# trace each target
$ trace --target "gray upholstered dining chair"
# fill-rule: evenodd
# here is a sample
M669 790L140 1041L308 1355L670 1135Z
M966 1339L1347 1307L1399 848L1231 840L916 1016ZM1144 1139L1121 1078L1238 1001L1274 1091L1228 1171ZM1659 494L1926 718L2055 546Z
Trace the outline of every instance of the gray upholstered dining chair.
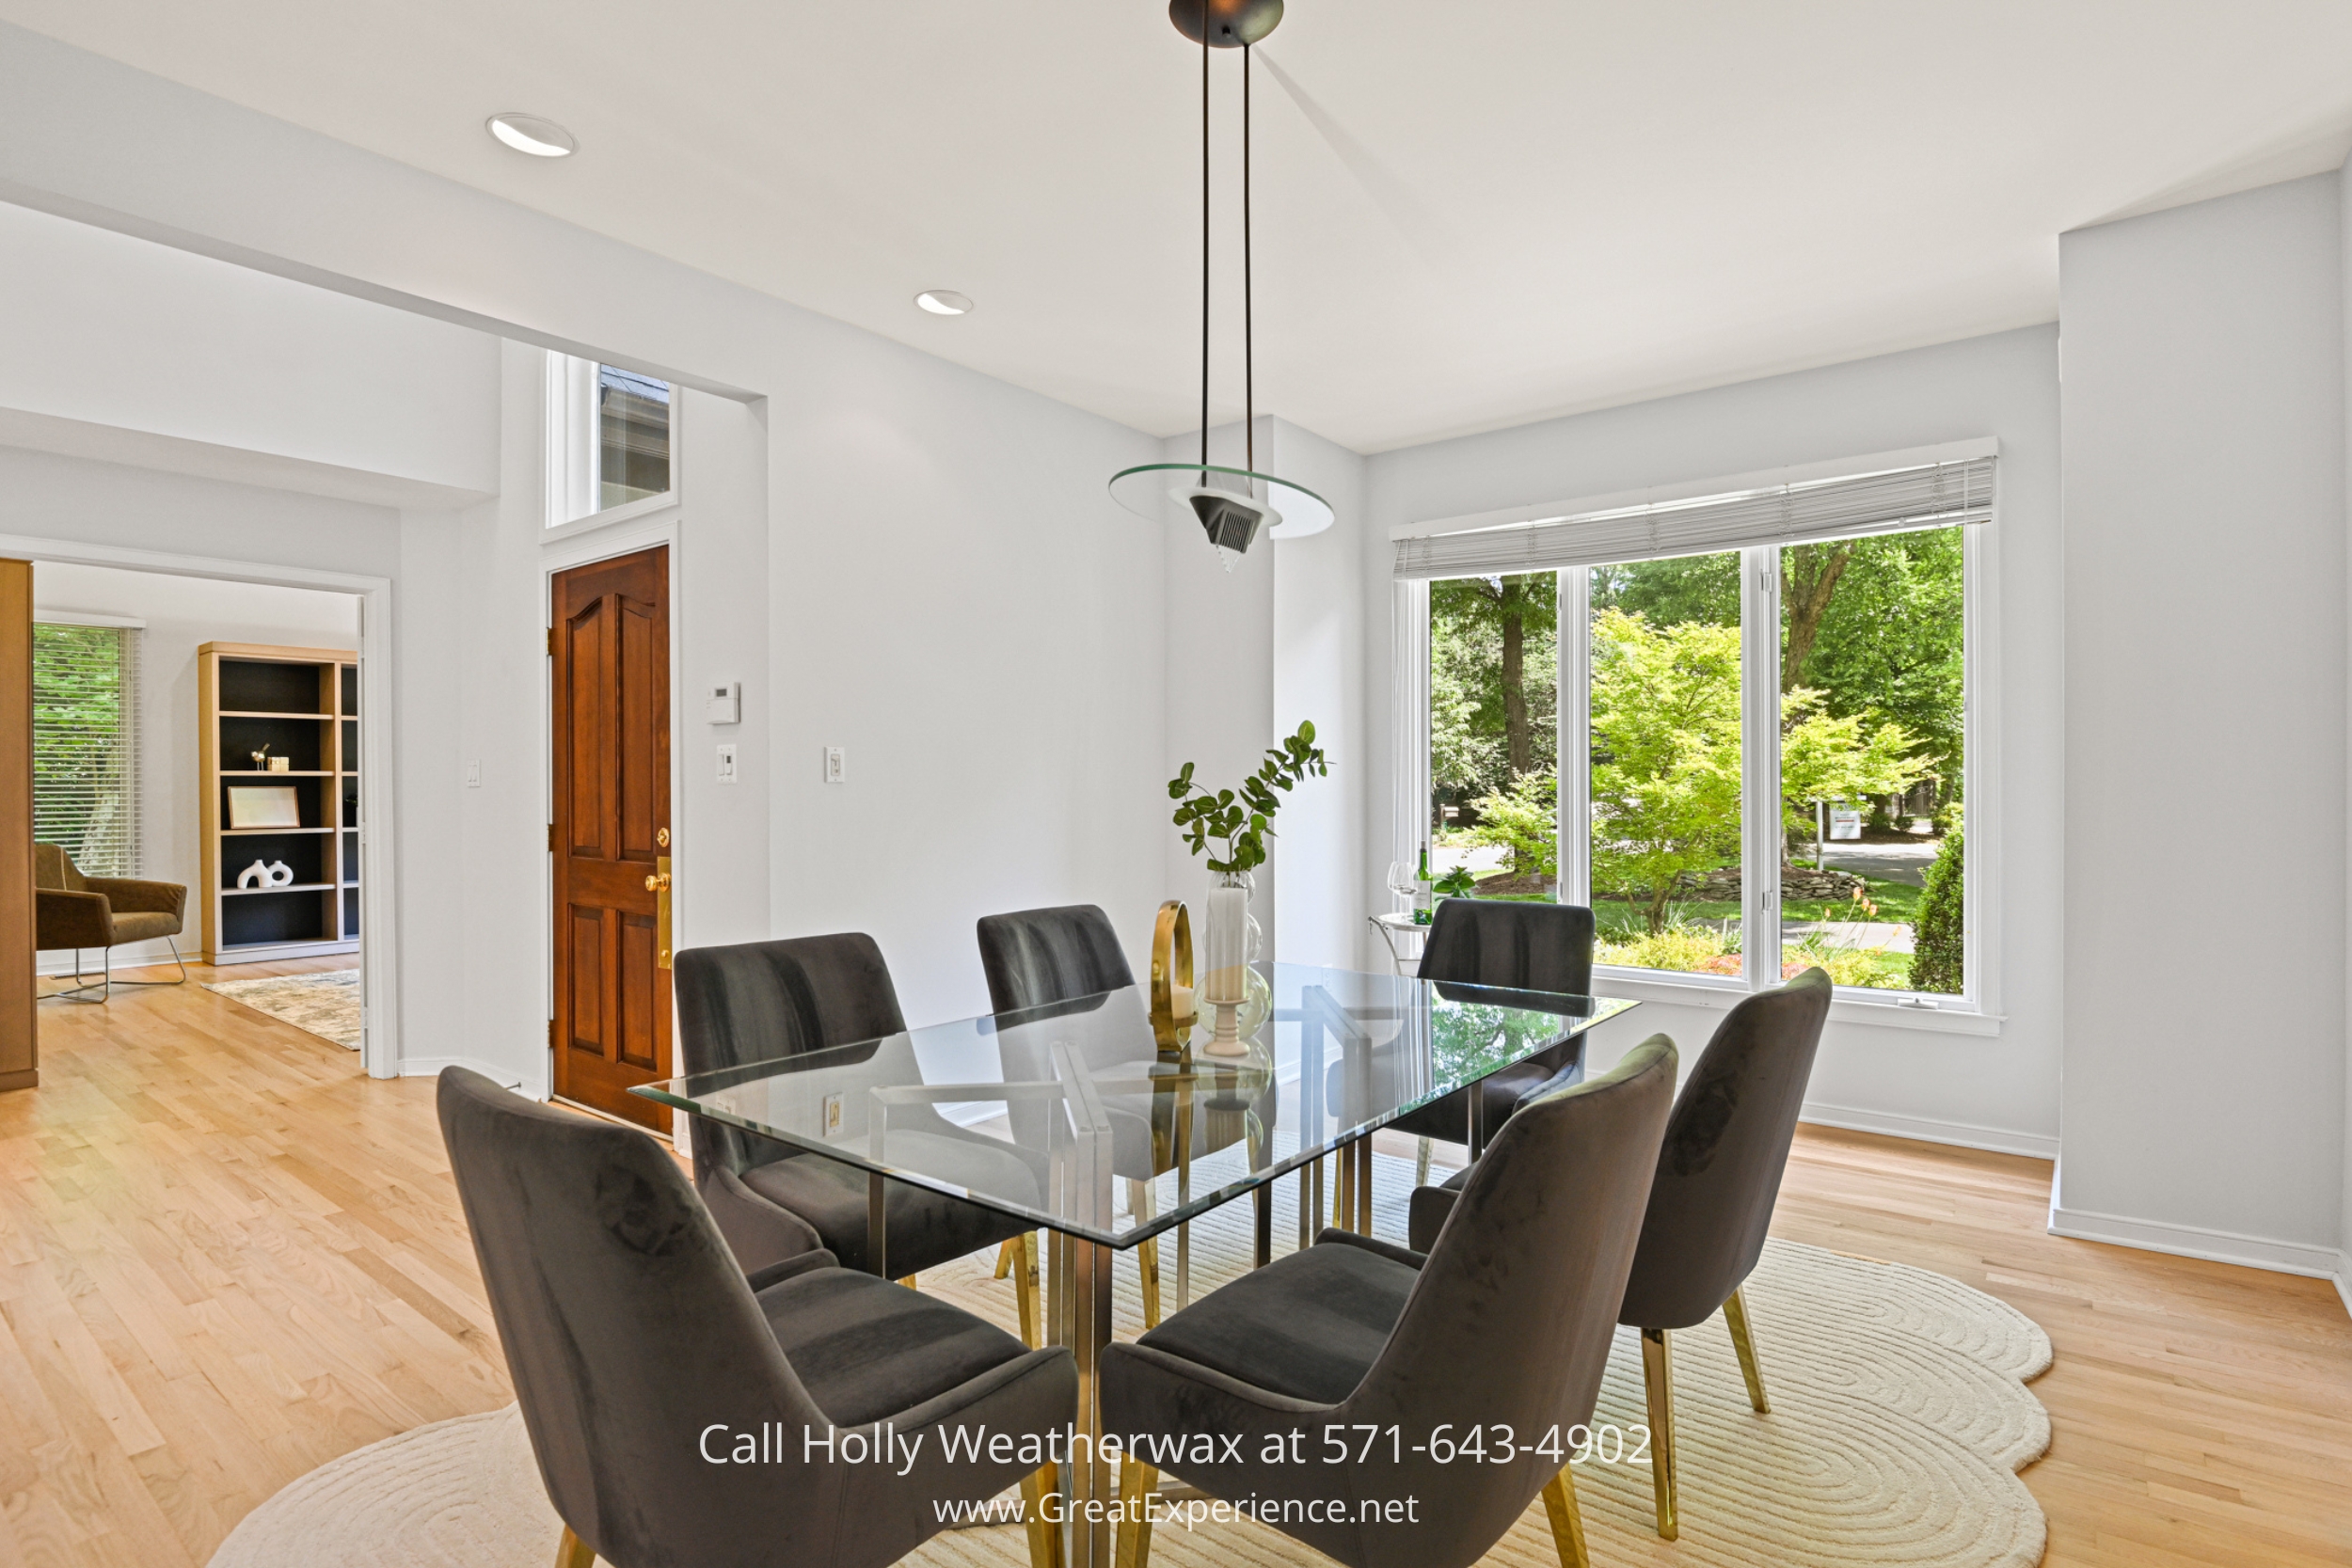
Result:
M1033 1507L1051 1477L981 1453L952 1460L941 1451L943 1428L1041 1433L1062 1430L1075 1414L1076 1367L1067 1349L1033 1350L952 1305L821 1260L755 1291L670 1152L642 1131L525 1101L480 1074L449 1068L437 1085L439 1120L501 1346L548 1497L564 1524L560 1567L691 1568L883 1568L944 1528L939 1502L985 1499L1020 1480ZM892 1428L902 1464L828 1462L803 1446ZM1041 1524L1029 1536L1033 1568L1052 1568L1051 1536Z
M678 1046L685 1071L695 1074L886 1037L906 1028L887 967L870 936L847 933L682 950L673 961ZM748 1272L822 1245L851 1269L868 1267L868 1178L850 1164L697 1116L691 1122L695 1181L718 1226ZM885 1187L885 1249L891 1273L905 1277L1025 1232L1024 1224L987 1207L893 1180ZM1008 1142L966 1132L924 1105L892 1110L892 1138L901 1148L927 1146L926 1170L968 1172L964 1186L995 1193L1042 1192L1045 1178L1036 1160Z
M1482 1557L1541 1493L1565 1568L1583 1568L1585 1558L1572 1475L1537 1449L1549 1428L1564 1433L1592 1417L1673 1097L1676 1055L1671 1039L1658 1035L1634 1049L1610 1075L1531 1097L1502 1127L1465 1186L1454 1218L1427 1257L1345 1231L1326 1230L1314 1245L1238 1277L1130 1344L1112 1344L1100 1369L1104 1431L1143 1435L1146 1457L1122 1463L1121 1498L1136 1499L1156 1483L1157 1464L1216 1497L1340 1499L1346 1523L1274 1509L1258 1517L1351 1568L1462 1568ZM1376 1463L1269 1465L1259 1462L1269 1434L1363 1424L1414 1435ZM1450 1422L1453 1432L1506 1423L1518 1434L1511 1458L1449 1465L1411 1446ZM1426 1512L1417 1526L1358 1527L1363 1503L1412 1495ZM1148 1524L1122 1524L1121 1563L1144 1568L1150 1542ZM1164 1451L1152 1437L1215 1436L1213 1457Z
M1552 903L1450 897L1438 903L1416 975L1422 980L1581 996L1590 993L1596 924L1590 908ZM1572 1038L1490 1076L1475 1090L1485 1097L1486 1126L1496 1129L1521 1097L1545 1083L1581 1049ZM1395 1119L1387 1130L1419 1136L1416 1184L1427 1179L1431 1140L1469 1144L1471 1090L1466 1087Z
M1754 1410L1771 1412L1741 1290L1765 1241L1833 992L1831 977L1817 966L1775 989L1744 998L1724 1016L1678 1096L1666 1132L1619 1321L1641 1331L1653 1455L1652 1471L1659 1534L1670 1540L1679 1535L1670 1335L1724 1311ZM1411 1246L1425 1250L1437 1244L1469 1173L1463 1171L1438 1188L1422 1188L1413 1195L1409 1227Z
M1083 904L984 916L977 923L977 938L993 1011L1007 1021L1068 1005L1136 983L1110 922L1100 907ZM1127 1180L1130 1210L1140 1220L1154 1212L1153 1178L1170 1166L1173 1133L1173 1097L1105 1093L1103 1101L1112 1130L1113 1174ZM1253 1124L1262 1135L1277 1116L1279 1085L1271 1085L1242 1116L1194 1117L1191 1126L1192 1155L1197 1158L1243 1140ZM1143 1318L1148 1328L1161 1322L1163 1304L1157 1239L1138 1243L1136 1253ZM1021 1243L1026 1266L1035 1272L1034 1237ZM999 1278L1014 1263L1010 1243L998 1262ZM1138 1072L1149 1073L1150 1064L1138 1063Z

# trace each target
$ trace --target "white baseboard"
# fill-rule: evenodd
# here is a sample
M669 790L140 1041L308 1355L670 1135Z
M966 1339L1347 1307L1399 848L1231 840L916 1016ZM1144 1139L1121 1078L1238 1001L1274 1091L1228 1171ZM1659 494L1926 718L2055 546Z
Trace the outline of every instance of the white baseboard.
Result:
M482 1074L510 1089L520 1089L521 1076L506 1067L478 1059L461 1056L404 1057L401 1066L401 1077L437 1077L446 1067L460 1067Z
M2053 1204L2047 1229L2055 1235L2265 1270L2332 1280L2346 1298L2347 1310L2352 1312L2352 1290L2346 1290L2346 1256L2337 1248L2062 1208Z
M2348 1255L2345 1259L2344 1266L2339 1268L2334 1276L2334 1282L2340 1297L2346 1309L2348 1315L2352 1315L2352 1255Z
M2054 1161L2058 1156L2059 1143L2056 1137L1971 1124L1905 1117L1807 1101L1801 1112L1801 1120L1823 1126Z

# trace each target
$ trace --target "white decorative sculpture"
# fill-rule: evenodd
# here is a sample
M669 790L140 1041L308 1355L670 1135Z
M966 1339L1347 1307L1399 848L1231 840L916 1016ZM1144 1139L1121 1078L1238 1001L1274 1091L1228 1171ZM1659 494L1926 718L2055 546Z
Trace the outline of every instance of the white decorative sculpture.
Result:
M266 863L258 859L240 874L236 885L241 889L251 887L266 888L290 886L295 880L292 867L282 861Z
M268 885L275 887L290 886L294 881L294 874L292 868L283 861L272 863L268 869Z

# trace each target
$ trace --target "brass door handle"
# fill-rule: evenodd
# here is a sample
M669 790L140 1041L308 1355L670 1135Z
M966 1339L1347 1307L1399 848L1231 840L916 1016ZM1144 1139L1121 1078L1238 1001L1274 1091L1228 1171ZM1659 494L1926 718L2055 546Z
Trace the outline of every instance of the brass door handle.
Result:
M667 970L672 967L673 931L672 860L667 855L657 859L657 872L644 879L647 890L657 894L657 969Z

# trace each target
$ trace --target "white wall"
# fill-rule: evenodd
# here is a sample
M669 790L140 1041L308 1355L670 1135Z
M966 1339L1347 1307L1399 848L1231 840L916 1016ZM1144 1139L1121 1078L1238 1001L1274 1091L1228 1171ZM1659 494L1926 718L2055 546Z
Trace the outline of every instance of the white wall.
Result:
M1266 470L1306 485L1333 505L1335 523L1322 533L1274 542L1273 729L1277 737L1294 734L1302 721L1312 721L1330 766L1329 776L1302 783L1287 799L1279 818L1275 853L1283 879L1276 943L1285 961L1356 968L1367 956L1368 914L1389 907L1378 870L1368 879L1362 849L1371 779L1365 724L1366 680L1365 603L1360 590L1364 459L1279 419L1268 419L1260 459Z
M2345 1053L2346 594L2343 261L2337 177L2317 176L2063 236L2067 773L2065 1148L2054 1223L2064 1231L2330 1272L2342 1229Z
M2064 639L2059 518L2056 330L2035 327L1375 455L1368 460L1360 567L1367 644L1367 773L1375 781L1362 843L1367 865L1384 864L1390 854L1391 526L1990 435L2001 442L1997 650L2007 676L2000 698L1998 781L2005 827L1999 870L2005 907L1998 962L2005 1023L1993 1038L1833 1020L1817 1064L1806 1112L1811 1119L2027 1152L2053 1153L2058 1115L2063 705L2059 682ZM1689 1050L1705 1042L1720 1012L1650 1003L1621 1027L1671 1033Z
M141 449L182 455L193 449L281 461L281 470L333 488L395 479L454 501L490 493L496 473L495 340L462 327L21 207L0 205L0 297L18 304L0 313L0 440L33 446L56 439L136 462Z
M143 619L138 747L141 852L139 876L185 885L191 892L181 952L193 955L200 942L201 849L197 649L215 641L357 649L358 600L351 594L46 562L35 567L36 620L52 610L73 610ZM166 942L129 943L116 952L117 964L169 958ZM71 953L42 955L45 970L72 969Z

